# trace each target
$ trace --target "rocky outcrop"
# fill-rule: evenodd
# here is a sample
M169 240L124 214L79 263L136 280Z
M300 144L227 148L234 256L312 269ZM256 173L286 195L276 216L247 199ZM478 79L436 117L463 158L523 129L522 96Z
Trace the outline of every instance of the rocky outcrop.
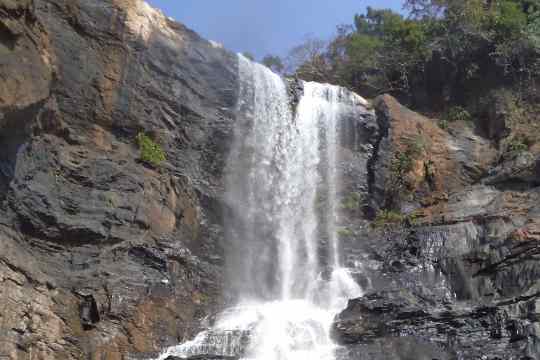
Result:
M478 181L487 171L490 165L496 160L497 152L490 142L473 133L472 129L464 124L458 124L449 131L444 131L434 121L412 111L399 104L395 98L385 94L375 100L377 120L381 129L374 160L369 166L372 204L372 213L381 208L391 208L407 212L445 198L450 193Z
M491 169L487 177L481 180L484 184L489 185L512 187L516 189L538 186L540 179L540 158L528 152L524 152L511 153L508 159L504 159L499 165Z
M236 100L237 57L171 20L139 0L81 1L47 0L1 1L0 6L0 189L0 321L0 354L12 359L123 358L129 354L153 353L193 335L201 318L221 303L222 230L220 198L222 186L222 171L231 134ZM167 160L157 167L142 162L135 138L143 131L164 149Z
M537 161L534 155L524 152L510 154L500 153L467 124L454 124L446 130L438 128L436 122L407 110L390 97L384 96L375 101L382 136L371 164L372 183L369 201L371 206L392 211L393 218L385 218L382 212L376 222L360 225L353 222L356 244L348 243L348 264L357 269L357 276L368 293L364 297L350 301L347 308L336 317L333 331L337 340L345 345L340 358L349 359L365 356L371 359L538 359L540 355L537 304L540 300L538 284L540 273L538 226L538 187ZM426 144L416 152L410 151L413 136L427 137ZM398 165L405 155L410 157L408 167L399 169ZM398 193L392 186L397 174L402 180Z
M341 342L355 344L351 352L357 352L372 348L374 343L388 342L392 344L398 336L402 342L409 343L412 348L408 355L402 354L398 355L399 345L386 345L394 350L394 359L414 358L463 359L535 359L540 349L536 340L538 335L536 302L540 301L534 296L491 305L451 304L437 304L420 295L401 290L388 292L371 293L363 298L350 301L347 308L340 314L335 323L335 331L339 333ZM374 356L372 360L382 358Z
M227 301L222 297L224 253L222 203L223 171L233 132L238 91L237 57L171 20L139 0L0 0L0 310L0 355L12 359L104 359L143 358L192 337L204 323L199 320L219 309ZM516 359L540 358L538 317L540 262L539 160L535 151L504 154L495 145L506 132L506 123L485 124L488 128L475 129L469 124L457 121L444 130L433 120L406 109L389 95L376 98L373 109L343 120L340 129L341 180L339 234L346 251L344 259L366 291L365 297L351 300L346 310L335 318L334 335L344 346L339 355L343 359ZM142 161L135 137L143 132L164 150L167 160L158 166ZM289 86L293 109L302 94L301 82L291 79ZM384 210L397 213L398 222L375 221Z

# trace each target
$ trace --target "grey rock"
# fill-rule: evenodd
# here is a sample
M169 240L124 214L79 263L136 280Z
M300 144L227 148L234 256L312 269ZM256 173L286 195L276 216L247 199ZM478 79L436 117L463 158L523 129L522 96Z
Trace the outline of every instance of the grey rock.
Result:
M519 188L519 186L527 185L531 187L537 186L540 181L540 158L528 152L519 152L509 159L506 159L504 162L490 170L488 176L481 181L487 185L501 185L514 186L515 188Z
M373 342L383 338L395 343L394 338L407 339L414 343L424 344L424 348L416 348L414 353L420 358L437 355L447 359L520 359L537 354L538 349L535 325L528 319L526 314L515 314L512 309L503 303L472 306L468 304L457 304L449 306L441 306L413 293L405 291L382 292L369 294L362 298L350 301L346 309L339 314L334 325L334 332L341 343L366 344L373 348ZM399 354L394 351L393 359L410 359L412 355L405 352ZM382 348L378 354L376 350L372 359L386 359ZM521 303L518 298L513 305Z

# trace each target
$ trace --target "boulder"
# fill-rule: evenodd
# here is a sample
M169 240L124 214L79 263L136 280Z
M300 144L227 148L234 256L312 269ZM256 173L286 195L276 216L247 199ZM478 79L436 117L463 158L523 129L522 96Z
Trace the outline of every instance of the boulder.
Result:
M412 111L398 103L396 99L388 95L384 95L377 98L374 103L380 130L378 140L375 146L375 153L369 165L370 179L370 191L374 212L381 208L392 208L398 210L407 211L443 200L452 192L478 181L487 171L497 156L496 150L489 142L474 134L471 128L465 124L456 125L448 132L440 128L435 121Z
M488 176L481 180L485 185L508 186L518 189L520 186L533 187L540 185L540 156L536 155L536 156L528 152L517 152L497 166L490 169Z

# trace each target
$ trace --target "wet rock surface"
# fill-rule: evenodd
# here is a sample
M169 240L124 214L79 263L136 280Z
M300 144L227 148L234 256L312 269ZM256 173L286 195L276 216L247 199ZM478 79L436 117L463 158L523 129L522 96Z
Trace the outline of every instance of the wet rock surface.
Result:
M236 99L236 56L207 41L138 0L124 1L2 0L0 4L0 184L0 354L11 359L64 359L93 358L120 359L132 354L150 354L190 337L197 331L199 319L221 304L222 271L221 174L232 132ZM164 149L167 159L159 168L142 162L135 138L144 131Z
M334 336L344 347L339 357L343 359L367 358L372 359L540 359L537 304L540 300L538 283L540 266L538 228L538 190L536 183L536 158L527 152L501 156L470 128L465 128L458 124L446 131L431 129L437 124L403 108L388 96L378 99L377 113L387 121L372 167L374 180L392 177L392 162L396 153L403 150L403 140L408 138L407 131L422 136L437 134L429 137L441 152L421 151L413 162L426 162L426 158L434 159L431 180L414 165L403 172L407 181L403 189L407 194L391 204L401 219L393 223L368 223L349 218L348 225L355 233L347 242L347 263L356 270L367 292L364 297L351 300L345 310L336 316L333 329ZM376 185L371 187L369 203L384 206L385 194L391 193L390 182L376 181ZM474 148L490 149L484 158L477 152L465 147L467 143ZM430 193L419 191L431 181L435 186ZM443 177L445 169L454 169ZM436 158L442 152L444 157Z
M395 337L410 339L419 344L431 345L435 352L437 358L498 359L513 359L536 358L539 349L536 341L537 333L535 307L525 299L514 299L509 302L486 305L456 304L437 304L422 296L404 291L368 293L364 298L350 301L347 308L338 317L335 324L335 331L340 333L340 340L344 343L363 344L366 348L374 342ZM420 356L426 356L423 349L416 352Z
M223 307L223 171L231 142L238 91L237 57L160 14L140 0L0 0L0 274L0 354L12 359L96 359L149 358L164 348L192 338L202 325L201 319ZM538 156L529 152L501 154L492 140L504 136L503 125L488 131L457 122L442 130L435 121L406 109L389 96L381 96L360 116L343 119L340 130L341 181L339 234L345 251L345 262L367 294L352 301L336 318L333 333L342 345L338 359L405 360L486 359L514 360L539 359L540 253L540 204ZM144 131L162 147L168 159L158 167L141 161L135 137ZM402 222L375 227L372 222L384 208L400 213ZM302 93L301 82L290 80L289 88L294 108Z

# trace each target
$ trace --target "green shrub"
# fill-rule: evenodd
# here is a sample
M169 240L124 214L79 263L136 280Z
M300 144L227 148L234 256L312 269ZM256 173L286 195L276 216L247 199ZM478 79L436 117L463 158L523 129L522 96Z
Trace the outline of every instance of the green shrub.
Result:
M362 199L361 195L360 194L356 192L352 192L344 199L343 200L341 205L342 209L348 210L349 211L353 211L357 210Z
M396 211L390 210L380 210L377 215L372 224L374 228L379 228L391 225L398 225L403 223L405 219L404 215Z
M377 9L368 7L364 13L354 16L354 24L338 26L337 34L326 47L320 47L314 50L308 44L304 47L305 61L309 66L303 68L305 72L331 83L342 85L364 96L373 97L385 93L394 95L418 110L438 111L441 104L466 106L471 112L479 96L495 86L506 85L535 97L538 79L540 75L540 0L403 0L406 11L395 12L389 9ZM458 116L449 116L453 120L458 120L467 113L459 111ZM322 66L313 66L315 57ZM442 81L433 82L435 78Z
M393 177L401 177L407 173L412 170L413 164L413 159L409 152L404 152L398 151L395 155L393 160L391 164L391 172Z
M415 160L421 157L426 148L426 141L422 135L416 135L413 139L409 139L405 141L405 151L397 151L392 162L391 167L392 172L394 176L402 176L412 170L413 166Z
M353 231L351 229L344 227L337 230L337 233L339 237L350 237L354 235Z
M513 152L521 152L528 151L529 147L526 140L522 138L514 137L508 144L508 151Z
M411 214L403 214L397 211L393 210L380 210L372 223L372 227L377 228L388 227L410 224L414 225L417 219L417 215L413 213Z
M425 180L429 183L427 184L433 184L435 180L436 174L436 168L435 163L431 160L429 160L424 163L425 176Z
M413 139L408 141L407 143L407 147L406 151L413 159L417 159L418 158L422 155L426 148L426 142L425 138L421 135L416 135Z
M390 165L390 175L385 186L388 191L386 197L385 207L391 208L398 203L402 198L412 196L412 190L408 175L413 169L416 161L422 158L428 147L426 138L422 135L418 134L414 138L404 140L404 149L396 151Z
M443 116L443 120L449 123L450 122L461 121L470 122L472 121L472 117L468 111L462 107L460 106L454 106L447 110Z
M159 166L162 162L166 160L165 153L159 144L155 143L149 136L142 132L137 135L136 139L141 153L140 159L155 166Z
M441 119L440 121L439 119L439 127L444 130L447 130L449 126L449 122L445 119Z

